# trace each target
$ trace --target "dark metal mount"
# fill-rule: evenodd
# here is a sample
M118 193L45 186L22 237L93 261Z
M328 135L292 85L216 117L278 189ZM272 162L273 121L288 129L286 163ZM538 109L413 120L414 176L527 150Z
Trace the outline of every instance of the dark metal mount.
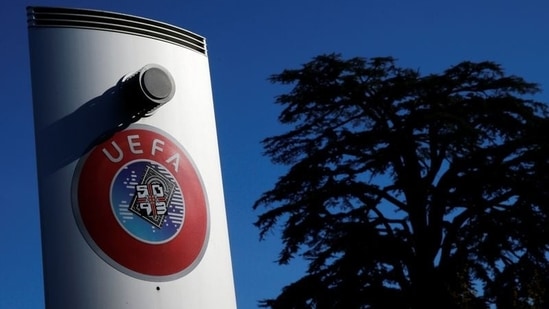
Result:
M124 77L120 85L125 107L131 115L140 117L152 115L157 109L172 99L175 93L175 82L168 70L161 66L156 64L148 64L135 73Z

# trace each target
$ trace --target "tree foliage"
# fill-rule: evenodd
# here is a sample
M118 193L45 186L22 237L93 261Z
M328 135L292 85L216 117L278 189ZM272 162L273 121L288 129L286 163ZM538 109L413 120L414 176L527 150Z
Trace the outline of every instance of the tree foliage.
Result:
M261 302L262 306L275 308L487 308L494 305L500 308L543 308L549 306L549 146L545 133L549 127L547 106L530 98L540 91L537 85L505 73L501 66L492 62L462 62L438 74L422 75L416 70L399 67L392 57L343 59L339 54L317 56L298 69L289 69L270 77L271 82L292 86L290 91L277 97L275 101L283 107L278 121L291 127L286 133L263 139L265 153L274 163L288 166L288 171L255 202L254 208L263 210L256 223L263 237L270 231L280 229L283 246L277 262L284 265L297 256L309 262L307 272L302 278L286 286L278 296Z

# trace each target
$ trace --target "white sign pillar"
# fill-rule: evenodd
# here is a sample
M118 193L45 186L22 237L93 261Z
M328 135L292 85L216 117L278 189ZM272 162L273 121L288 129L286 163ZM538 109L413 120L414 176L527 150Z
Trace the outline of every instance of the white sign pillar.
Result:
M61 308L133 308L236 308L235 296L208 61L204 38L183 29L153 20L110 12L64 8L28 7L28 21L44 271L46 307L50 309Z

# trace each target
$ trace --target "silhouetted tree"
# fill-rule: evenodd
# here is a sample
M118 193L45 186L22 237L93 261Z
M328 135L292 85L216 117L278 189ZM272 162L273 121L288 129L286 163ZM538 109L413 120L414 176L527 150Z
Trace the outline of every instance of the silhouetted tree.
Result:
M288 172L279 178L272 190L265 192L253 207L264 209L256 223L263 237L270 231L280 228L284 245L277 262L285 265L298 255L308 261L308 269L302 278L286 286L276 298L261 301L262 307L281 308L485 308L495 305L499 308L549 308L549 146L547 134L549 127L547 106L530 98L539 91L538 86L519 77L506 75L500 65L490 62L462 62L438 74L422 75L416 70L399 67L391 57L342 59L340 55L320 55L298 69L286 70L270 78L271 82L293 86L292 90L277 97L276 102L284 107L278 120L292 127L287 133L262 140L266 154L274 163L288 166Z

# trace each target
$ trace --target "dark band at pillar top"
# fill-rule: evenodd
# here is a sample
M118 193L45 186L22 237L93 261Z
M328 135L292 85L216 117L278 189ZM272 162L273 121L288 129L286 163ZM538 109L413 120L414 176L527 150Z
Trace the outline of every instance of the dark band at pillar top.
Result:
M206 42L204 37L184 29L158 21L140 17L112 12L84 9L57 7L27 7L27 20L29 28L62 27L111 31L152 38L163 41L193 50L202 54L207 55Z

